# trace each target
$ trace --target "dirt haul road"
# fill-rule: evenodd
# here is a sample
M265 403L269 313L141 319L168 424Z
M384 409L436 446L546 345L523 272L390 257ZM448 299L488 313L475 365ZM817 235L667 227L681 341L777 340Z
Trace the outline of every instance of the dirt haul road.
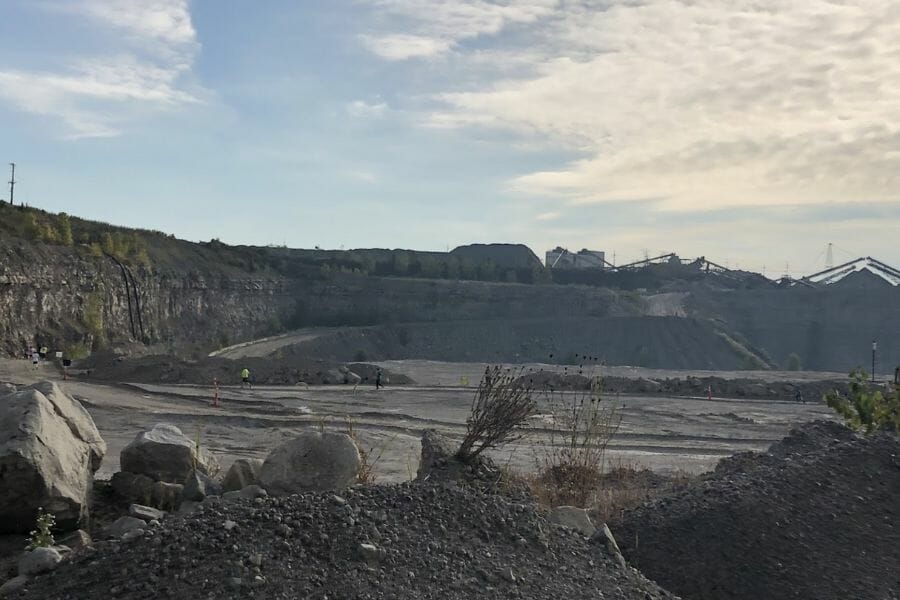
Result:
M436 428L456 437L463 435L477 373L470 376L469 385L451 384L451 373L460 373L459 365L429 363L427 368L442 384L393 387L377 391L371 386L267 386L244 390L232 387L220 389L220 406L211 406L212 387L184 385L122 384L100 384L69 380L64 386L89 409L110 450L97 477L108 477L118 469L119 452L141 430L159 422L171 422L215 452L225 469L238 457L264 458L271 449L300 431L321 426L345 430L349 419L364 448L383 452L376 469L380 481L406 481L417 470L420 435L425 428ZM691 399L660 396L623 396L609 400L622 407L622 425L609 447L610 464L640 465L664 473L680 471L695 473L711 469L720 458L740 451L761 450L785 435L793 424L832 416L830 410L819 402L802 403L729 399ZM548 440L536 418L537 431L518 444L505 447L494 456L499 462L529 471ZM29 361L1 360L0 380L24 385L41 379L61 380L61 374L49 364L34 369ZM423 372L422 366L413 364L408 372ZM401 370L401 360L391 364L392 369Z

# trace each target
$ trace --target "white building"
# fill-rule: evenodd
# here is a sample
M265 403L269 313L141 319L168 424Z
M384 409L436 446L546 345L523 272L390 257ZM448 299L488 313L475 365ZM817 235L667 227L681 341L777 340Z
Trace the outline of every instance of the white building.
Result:
M556 247L555 249L547 251L545 257L545 263L547 267L561 269L606 269L605 252L583 249L575 253L561 247Z

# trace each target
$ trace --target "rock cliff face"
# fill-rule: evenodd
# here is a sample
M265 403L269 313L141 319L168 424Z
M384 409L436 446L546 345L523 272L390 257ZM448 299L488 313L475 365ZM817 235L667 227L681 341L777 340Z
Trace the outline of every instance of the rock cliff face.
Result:
M540 349L566 332L574 332L552 346L566 349L586 335L578 347L597 347L597 354L624 364L645 364L666 368L731 368L786 365L791 354L796 354L805 369L846 371L860 364L870 369L871 340L879 339L878 371L891 373L900 360L900 288L869 290L739 290L716 292L704 290L645 298L635 293L575 285L528 285L464 281L374 277L341 273L325 276L318 269L304 270L285 263L277 273L267 266L252 272L227 260L242 252L246 255L266 249L228 249L217 255L214 247L179 242L174 248L154 248L150 268L130 266L106 255L94 256L85 248L48 245L0 234L0 353L21 354L29 344L45 344L54 350L89 350L100 336L107 342L133 340L206 350L299 327L466 321L495 321L495 328L510 330L493 341L508 345L491 349L491 356L524 356L526 347ZM528 328L517 319L577 320L583 318L584 323L573 328L560 323ZM435 349L445 348L456 333L452 331L433 340ZM589 325L596 319L611 319L599 333L589 333ZM334 354L340 349L321 346L322 356ZM351 350L368 347L353 339Z
M132 340L176 345L222 345L269 334L284 328L320 325L365 325L385 323L548 316L558 314L597 316L638 314L642 309L642 300L633 295L622 297L608 290L570 286L533 286L479 282L380 278L339 274L331 279L254 276L223 265L219 271L206 265L202 271L194 268L156 270L126 265L109 256L88 256L85 250L13 239L0 239L0 350L7 354L21 354L30 344L49 345L53 350L78 346L88 350L100 335L107 341Z
M29 344L36 343L58 349L81 345L88 348L99 335L111 340L136 340L152 342L184 342L223 341L252 337L276 326L279 317L293 307L290 282L283 279L233 278L223 274L169 271L161 272L126 266L109 257L93 257L67 247L0 239L0 349L6 353L22 353Z

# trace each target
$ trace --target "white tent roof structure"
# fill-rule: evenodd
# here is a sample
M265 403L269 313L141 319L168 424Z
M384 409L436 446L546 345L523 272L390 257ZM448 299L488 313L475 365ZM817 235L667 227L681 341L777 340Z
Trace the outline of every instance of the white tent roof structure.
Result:
M805 281L820 285L832 285L855 273L865 271L882 279L892 286L900 286L900 271L886 264L871 257L862 257L851 261L802 278Z

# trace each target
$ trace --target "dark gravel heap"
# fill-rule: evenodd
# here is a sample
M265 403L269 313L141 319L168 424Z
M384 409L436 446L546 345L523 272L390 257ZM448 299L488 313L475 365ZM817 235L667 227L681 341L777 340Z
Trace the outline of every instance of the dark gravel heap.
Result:
M764 454L743 453L721 461L715 472L681 492L654 501L624 515L621 520L610 524L626 559L653 580L688 599L773 600L792 598L824 600L894 600L900 598L900 438L886 434L864 438L837 424L821 421L801 426Z
M133 542L104 542L30 584L22 598L113 598L122 599L157 598L376 599L466 599L481 598L572 599L591 598L648 600L673 597L631 569L621 570L602 546L566 529L549 525L534 506L522 500L452 483L436 485L413 483L396 486L366 486L342 491L340 497L325 492L209 506L187 517L171 517ZM367 559L360 543L375 545L375 554Z

